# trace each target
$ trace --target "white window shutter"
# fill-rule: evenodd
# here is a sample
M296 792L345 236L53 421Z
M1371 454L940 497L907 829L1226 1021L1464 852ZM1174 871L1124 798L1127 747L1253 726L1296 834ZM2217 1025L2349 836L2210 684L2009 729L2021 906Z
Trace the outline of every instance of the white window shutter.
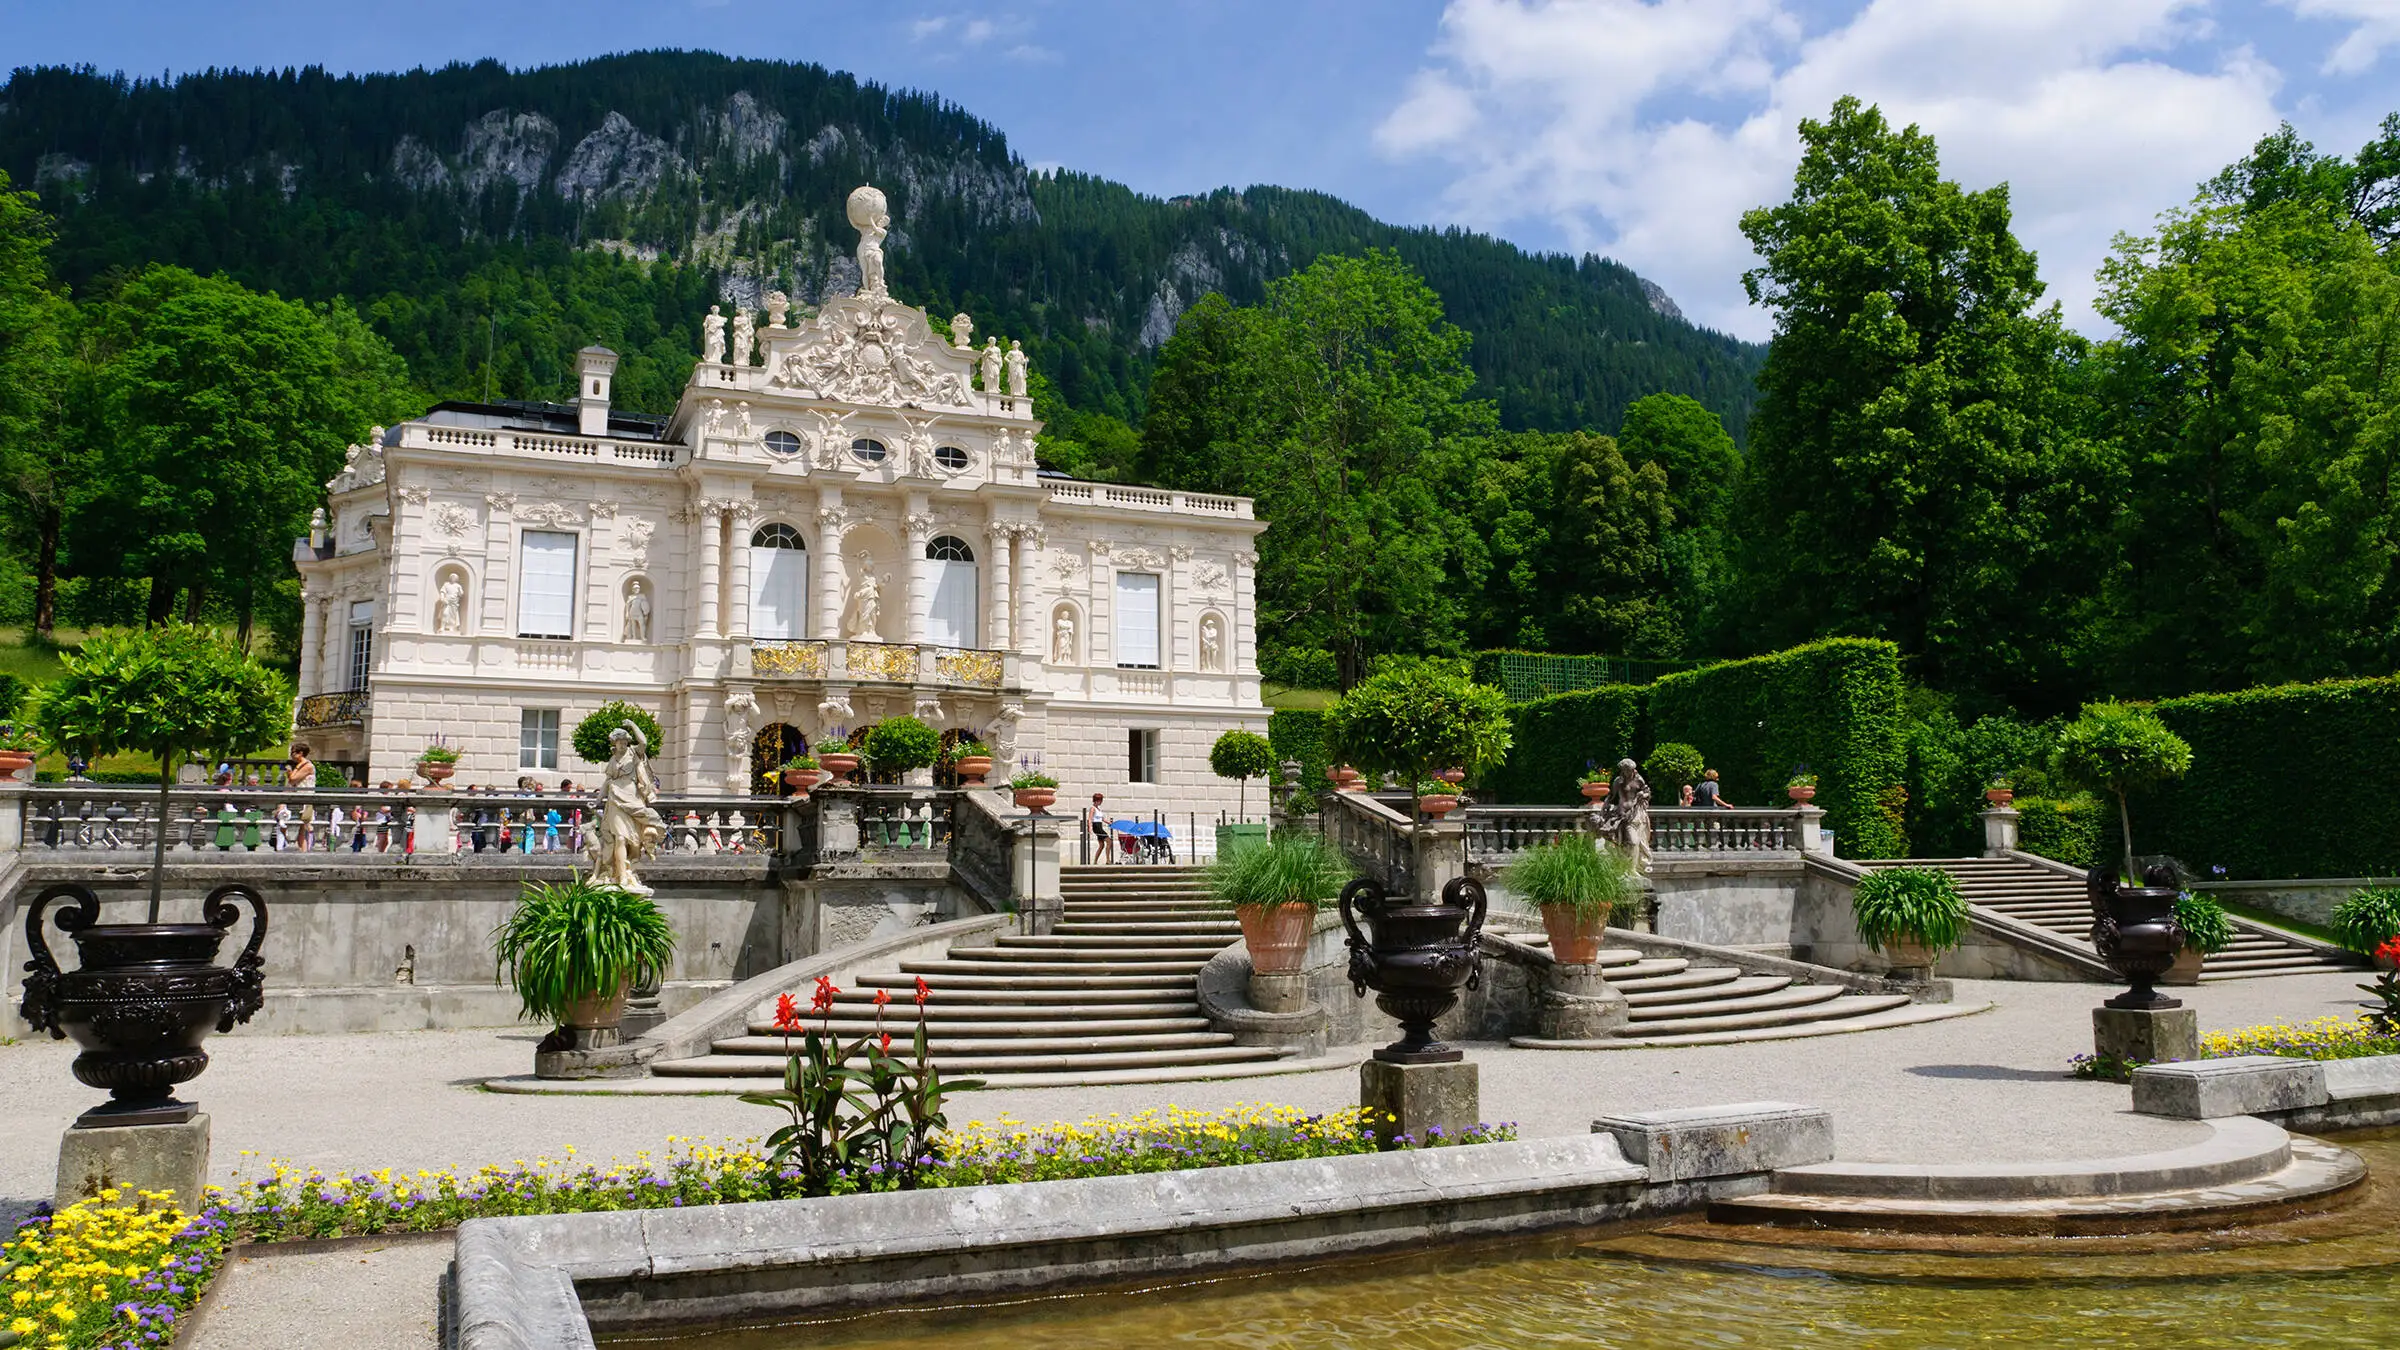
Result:
M935 584L929 616L928 630L931 641L936 645L965 648L978 646L978 586L977 565L971 562L941 561L930 564L935 568Z
M1160 664L1160 578L1154 574L1121 572L1116 575L1116 607L1115 622L1116 664L1122 667L1157 668Z
M578 537L571 532L525 531L521 539L521 564L519 580L518 629L520 637L572 638Z
M750 575L751 635L762 640L796 640L805 636L804 608L807 591L807 553L798 549L752 547Z

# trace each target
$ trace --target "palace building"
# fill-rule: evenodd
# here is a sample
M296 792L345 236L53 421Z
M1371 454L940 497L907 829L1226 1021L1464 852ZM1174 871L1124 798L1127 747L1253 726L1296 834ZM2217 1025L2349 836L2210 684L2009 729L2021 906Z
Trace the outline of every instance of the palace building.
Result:
M1208 748L1226 728L1265 729L1253 635L1257 520L1247 499L1078 481L1038 469L1024 351L954 316L946 339L883 284L883 194L863 186L848 199L862 280L855 294L797 313L782 295L704 324L703 356L669 417L612 410L613 352L585 348L573 404L446 403L355 448L296 555L306 605L297 732L323 762L365 761L370 779L407 777L422 748L439 741L460 751L457 785L586 776L569 740L579 717L616 698L651 710L667 733L656 762L668 792L752 794L782 759L900 713L992 745L1003 772L1035 766L1060 778L1063 794L1109 792L1112 809L1231 804L1236 787L1209 774Z

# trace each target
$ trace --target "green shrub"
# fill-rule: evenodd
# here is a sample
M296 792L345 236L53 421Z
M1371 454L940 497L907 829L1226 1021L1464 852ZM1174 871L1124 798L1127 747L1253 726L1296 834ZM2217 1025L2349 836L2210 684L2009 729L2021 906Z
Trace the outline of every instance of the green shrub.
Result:
M864 744L865 752L876 773L900 775L934 766L940 754L940 734L913 715L900 715L883 720L868 731Z
M1232 907L1271 906L1298 902L1321 910L1337 896L1352 874L1344 858L1321 837L1310 833L1285 833L1262 843L1254 841L1225 850L1208 869L1209 892L1218 904Z
M1016 775L1009 780L1009 787L1014 790L1057 789L1060 785L1058 779L1046 773L1029 770Z
M1914 855L1924 857L1973 856L1982 852L1983 827L1978 815L1988 807L1983 795L1996 778L2008 778L2021 798L2045 793L2047 773L2036 766L2046 764L2057 733L2058 722L2030 723L2006 716L1988 715L1963 726L1944 697L1922 689L1910 690L1904 738L1907 760L1905 781L1909 794L1905 830Z
M2236 932L2224 909L2214 898L2204 894L2186 892L2179 895L2174 906L2174 915L2184 935L2184 944L2187 949L2208 955L2224 950L2235 940Z
M1506 702L1498 689L1476 684L1445 666L1432 662L1408 665L1372 676L1343 695L1325 715L1329 751L1363 770L1400 773L1414 783L1441 769L1462 768L1472 777L1502 763L1513 742Z
M1273 712L1269 717L1268 738L1277 761L1292 760L1302 765L1301 783L1303 790L1312 796L1331 790L1328 771L1332 764L1324 742L1324 713L1317 710L1286 709Z
M0 721L14 716L23 703L31 687L24 679L13 674L0 672Z
M1259 668L1262 680L1289 688L1308 689L1335 689L1339 684L1338 665L1332 653L1321 650L1262 645L1259 655Z
M1646 724L1647 689L1632 685L1611 685L1509 705L1514 743L1504 764L1478 781L1497 800L1521 803L1557 803L1578 800L1577 781L1588 769L1610 772L1619 759L1637 755L1647 742Z
M1670 805L1677 803L1683 786L1696 784L1707 767L1704 757L1698 748L1685 742L1671 741L1656 746L1643 762L1643 773L1653 789L1654 801Z
M493 937L501 978L511 984L519 995L524 1019L562 1022L570 1005L580 999L612 994L647 971L663 973L674 949L675 937L664 913L650 899L579 877L565 883L527 883L515 909Z
M2363 955L2370 953L2384 942L2400 934L2400 887L2369 887L2360 889L2334 907L2329 925L2343 947Z
M2101 855L2105 809L2097 798L2083 792L2065 797L2017 797L2011 805L2019 814L2019 848L2023 851L2088 870Z
M1954 879L1947 872L1929 868L1881 868L1869 871L1853 892L1853 918L1862 939L1879 953L1893 939L1913 939L1938 953L1958 946L1968 928L1969 907Z
M641 730L647 742L647 753L654 758L664 754L664 734L654 716L641 708L620 700L606 703L580 720L574 730L571 743L579 758L591 764L606 764L611 754L609 736L624 722L631 721Z
M1566 906L1585 916L1634 900L1641 889L1630 858L1618 848L1594 845L1590 839L1574 834L1525 850L1504 869L1501 882L1517 897L1538 907Z

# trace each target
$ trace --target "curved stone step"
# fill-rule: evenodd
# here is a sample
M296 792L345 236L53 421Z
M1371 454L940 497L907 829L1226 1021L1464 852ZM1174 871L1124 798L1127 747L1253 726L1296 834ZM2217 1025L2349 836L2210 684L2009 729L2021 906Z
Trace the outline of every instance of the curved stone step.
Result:
M1206 1048L1149 1050L1117 1054L1060 1055L1011 1057L935 1057L936 1067L946 1075L1008 1075L1043 1072L1072 1073L1091 1070L1163 1068L1181 1066L1270 1062L1279 1058L1274 1050L1256 1047L1227 1046ZM652 1072L661 1076L739 1078L780 1081L787 1061L783 1055L711 1055L684 1060L653 1062Z
M1083 920L1070 918L1060 922L1053 931L1058 937L1107 937L1148 935L1219 936L1229 934L1238 938L1241 931L1238 921L1164 920L1149 922L1122 920Z
M1738 976L1740 972L1732 967L1692 967L1680 959L1658 963L1666 968L1655 974L1636 977L1620 977L1612 973L1609 977L1610 983L1623 993L1707 987Z
M946 1067L951 1058L1116 1054L1136 1051L1220 1047L1234 1044L1231 1033L1196 1032L1099 1036L997 1037L929 1037L929 1051L938 1066ZM712 1053L730 1056L781 1056L787 1053L781 1036L743 1036L720 1039L712 1044ZM907 1036L894 1033L895 1049L908 1044Z
M1646 1036L1751 1028L1843 1016L1867 1009L1837 1006L1846 992L1841 986L1798 986L1782 991L1719 1004L1679 1005L1634 1009L1623 1033Z
M1677 1046L1736 1044L1811 1038L1893 1028L1974 1015L1991 1009L1993 1004L1915 1004L1902 996L1857 996L1839 1016L1799 1022L1776 1022L1768 1025L1660 1035L1626 1034L1591 1041L1550 1041L1528 1036L1511 1037L1510 1044L1521 1048L1579 1050L1627 1050Z
M1106 989L1114 999L1122 991L1142 989L1174 991L1181 1000L1194 999L1196 983L1192 969L1179 975L1100 973L1063 974L1014 972L987 964L974 967L976 974L937 972L923 975L930 987L937 990L961 989L1049 991L1066 991ZM906 975L883 981L863 981L871 986L881 982L886 987L913 987Z
M1157 948L1204 947L1213 951L1225 946L1222 932L1179 933L1159 930L1123 934L1057 933L1042 935L1008 935L998 939L991 951L1071 951L1111 954L1119 952ZM1238 938L1238 926L1231 931Z
M1703 985L1693 985L1664 989L1655 988L1629 992L1625 995L1630 1008L1693 1008L1743 1000L1792 987L1792 978L1781 976L1744 976L1732 968L1721 968L1722 979Z
M946 979L926 981L934 992L928 1006L953 1008L965 1006L1008 1005L1075 1006L1093 998L1090 980L1069 981L1054 987L1028 986L1014 989L1005 981L962 982ZM1107 986L1107 1001L1110 1006L1132 1004L1198 1007L1193 982L1168 979L1132 986ZM845 990L836 997L837 1008L872 1002L871 990L881 988L893 990L893 1004L914 1003L914 978L898 975L873 975L859 978L854 989ZM773 1004L769 1001L761 1015L771 1017Z
M1038 960L1009 955L985 956L975 954L988 949L954 952L948 960L907 961L899 964L903 975L946 975L965 976L1016 972L1032 975L1062 975L1088 973L1095 979L1119 976L1193 976L1207 958L1132 961L1103 958L1082 962L1067 956ZM1107 967L1107 975L1095 974L1095 967Z
M1030 1019L1022 1009L996 1010L990 1018L927 1017L925 1024L933 1037L968 1035L980 1037L1036 1037L1066 1034L1113 1035L1175 1034L1207 1031L1211 1025L1206 1017L1177 1018L1048 1016ZM876 1033L877 1027L873 1018L837 1017L830 1020L810 1019L802 1029L826 1031L845 1039ZM899 1036L913 1035L918 1020L913 1016L886 1019L881 1029ZM747 1029L749 1036L782 1039L771 1021L752 1022Z

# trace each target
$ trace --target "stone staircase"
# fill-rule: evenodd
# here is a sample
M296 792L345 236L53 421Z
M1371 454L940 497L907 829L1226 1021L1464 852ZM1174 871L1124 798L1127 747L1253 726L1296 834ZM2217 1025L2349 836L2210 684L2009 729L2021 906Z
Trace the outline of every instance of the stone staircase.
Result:
M1808 984L1789 976L1748 973L1736 967L1697 964L1683 957L1652 957L1631 949L1602 949L1598 960L1610 985L1626 996L1630 1020L1606 1042L1628 1048L1783 1039L1869 1030L1949 1017L1980 1010L1980 1006L1917 1005L1905 994L1860 994L1841 984ZM1542 933L1508 933L1501 936L1546 951L1548 938ZM1532 1048L1600 1043L1544 1041L1537 1037L1514 1037L1511 1044Z
M1942 870L1954 876L1970 905L2046 930L2096 957L2090 942L2091 908L2084 878L2061 867L2055 870L2012 857L1862 861L1861 868L1920 867ZM2260 925L2235 918L2236 939L2230 947L2203 960L2202 982L2357 969L2356 963L2289 940Z
M1203 871L1193 867L1142 866L1062 868L1063 917L1051 935L1003 935L991 946L952 947L942 959L899 962L894 970L865 976L838 994L829 1029L845 1039L875 1032L878 989L891 995L881 1024L900 1043L913 1033L915 984L922 977L930 991L926 1020L932 1060L945 1075L985 1078L1007 1087L1166 1081L1274 1072L1280 1053L1270 1048L1237 1046L1232 1035L1213 1031L1198 1004L1196 973L1210 957L1241 937L1233 916L1207 904ZM786 1046L763 1008L744 1034L717 1040L708 1056L652 1064L656 1076L781 1079Z

